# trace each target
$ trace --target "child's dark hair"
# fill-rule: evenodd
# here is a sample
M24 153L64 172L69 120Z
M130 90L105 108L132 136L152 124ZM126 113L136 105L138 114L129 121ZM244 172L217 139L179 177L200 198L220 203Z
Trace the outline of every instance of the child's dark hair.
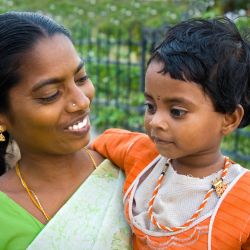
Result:
M9 109L9 90L19 83L22 77L19 71L23 58L28 51L30 51L39 39L49 37L58 34L62 34L71 39L68 31L48 17L36 13L22 12L11 12L0 15L0 113L8 113ZM5 142L0 142L0 175L4 173L6 167L4 157L9 139L9 135L6 130L4 133L6 140Z
M202 86L204 91L212 100L216 111L223 113L231 113L235 111L237 105L241 104L244 110L244 115L239 127L244 127L250 124L250 46L249 42L243 39L237 29L234 23L226 18L218 18L210 20L194 19L183 22L169 29L164 40L153 52L148 64L154 61L163 63L163 68L159 73L165 74L169 73L171 77L175 79L194 82Z

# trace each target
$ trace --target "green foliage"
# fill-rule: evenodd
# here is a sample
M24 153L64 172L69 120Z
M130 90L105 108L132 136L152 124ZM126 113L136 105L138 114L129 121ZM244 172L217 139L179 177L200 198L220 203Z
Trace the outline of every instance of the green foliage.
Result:
M39 11L51 15L55 18L71 29L75 27L89 25L97 28L100 30L114 30L118 28L126 31L131 27L138 28L138 31L142 26L151 27L155 27L160 26L165 23L175 23L183 19L200 16L209 9L214 6L214 1L210 0L187 0L183 1L179 0L118 0L74 0L70 1L66 0L45 0L41 1L27 0L0 0L0 11L3 12L10 10Z
M143 126L143 108L144 98L143 94L138 87L140 69L139 65L120 64L118 72L117 70L117 65L113 64L98 64L88 62L87 71L96 87L96 97L92 109L93 116L92 119L92 123L101 131L108 127L124 127L138 130L142 130Z
M231 155L231 158L236 161L240 163L244 166L250 169L250 163L249 161L239 160L241 157L238 156L243 156L243 157L247 155L250 156L250 128L248 127L244 129L240 129L228 136L224 138L222 145L223 150L228 154Z
M228 11L235 11L246 10L250 8L248 1L242 0L157 0L86 0L74 0L70 1L66 0L44 0L40 1L28 0L0 0L0 12L4 12L12 10L33 11L39 11L54 16L56 19L61 21L70 28L77 27L80 25L90 25L102 30L112 29L118 27L127 31L128 28L138 26L155 27L160 26L165 23L175 23L181 20L193 17L221 15Z

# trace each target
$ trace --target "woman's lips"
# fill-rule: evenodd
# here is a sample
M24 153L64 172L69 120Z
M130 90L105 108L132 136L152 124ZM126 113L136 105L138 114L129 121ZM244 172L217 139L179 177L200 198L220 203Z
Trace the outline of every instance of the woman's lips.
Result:
M88 116L85 116L83 119L77 122L73 125L69 126L67 129L71 131L79 131L85 128L88 124Z
M66 131L79 136L83 136L85 134L90 130L90 127L89 116L87 115L85 116L79 120L65 128Z

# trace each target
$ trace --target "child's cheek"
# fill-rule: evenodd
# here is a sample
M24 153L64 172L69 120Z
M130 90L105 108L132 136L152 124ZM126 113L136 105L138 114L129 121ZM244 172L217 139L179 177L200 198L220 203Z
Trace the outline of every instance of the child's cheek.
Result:
M150 124L151 119L145 114L144 119L144 125L145 131L150 137L151 133L151 129Z

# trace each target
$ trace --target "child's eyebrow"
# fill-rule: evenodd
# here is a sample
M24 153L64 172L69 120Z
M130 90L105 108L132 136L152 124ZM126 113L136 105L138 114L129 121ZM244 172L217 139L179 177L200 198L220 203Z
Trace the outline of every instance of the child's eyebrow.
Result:
M148 93L144 92L144 97L148 98L152 98L153 100L152 95L151 97Z
M166 97L162 99L163 102L167 104L172 103L170 104L175 103L180 104L195 105L194 102L191 102L193 101L183 97ZM156 99L158 99L153 97L152 96L145 92L144 93L145 98Z
M190 100L186 98L180 97L172 97L168 98L169 97L163 99L164 104L165 103L178 103L176 104L180 103L180 104L195 105L193 104L195 103Z

